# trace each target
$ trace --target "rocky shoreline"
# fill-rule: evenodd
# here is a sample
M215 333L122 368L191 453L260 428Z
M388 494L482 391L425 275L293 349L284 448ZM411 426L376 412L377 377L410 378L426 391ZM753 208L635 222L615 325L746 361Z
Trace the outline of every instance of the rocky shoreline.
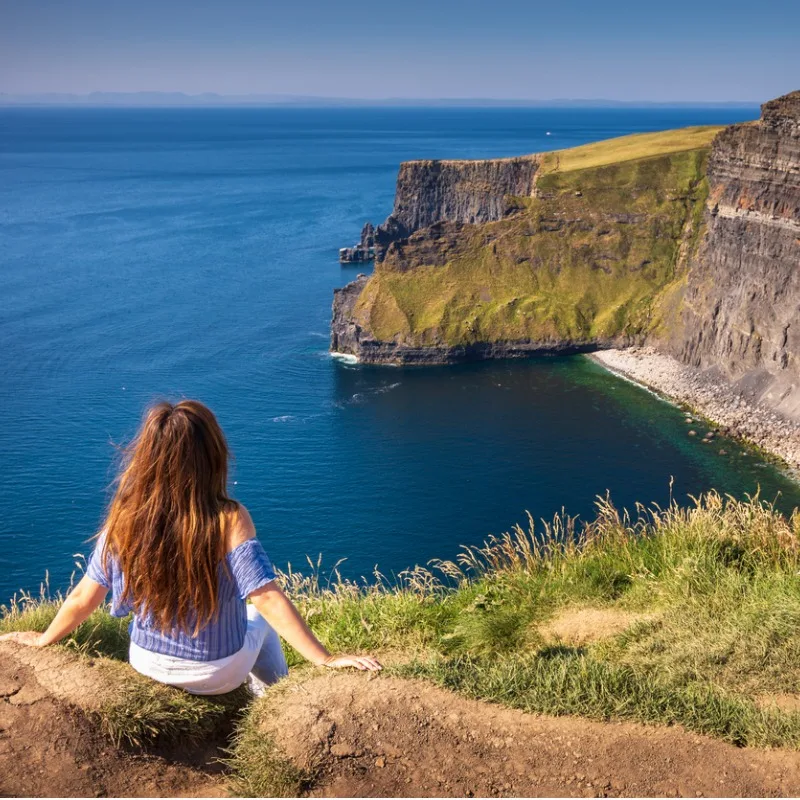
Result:
M724 434L750 443L785 462L796 478L800 473L800 423L789 419L749 398L733 384L714 376L713 371L705 371L683 364L651 347L630 347L623 349L610 349L592 353L589 357L610 371L645 386L673 402L687 406L716 423Z

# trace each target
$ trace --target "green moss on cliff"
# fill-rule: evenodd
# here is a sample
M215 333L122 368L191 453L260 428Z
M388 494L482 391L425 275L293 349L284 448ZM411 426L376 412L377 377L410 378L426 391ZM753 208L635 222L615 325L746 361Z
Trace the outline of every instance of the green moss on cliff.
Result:
M673 309L683 281L687 259L698 242L707 187L704 175L709 145L717 128L690 129L618 139L545 155L535 197L515 199L515 212L500 222L445 231L436 242L438 266L418 266L420 248L412 242L380 264L355 307L356 320L378 340L420 345L461 345L475 342L527 340L588 342L623 337L639 337L657 330Z

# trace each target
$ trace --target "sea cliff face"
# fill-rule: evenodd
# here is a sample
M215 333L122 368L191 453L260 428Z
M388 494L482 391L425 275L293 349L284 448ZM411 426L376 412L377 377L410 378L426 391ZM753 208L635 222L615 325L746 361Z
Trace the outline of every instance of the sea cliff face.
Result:
M350 354L370 363L440 363L461 360L583 351L638 342L664 321L697 241L705 194L705 161L715 129L692 129L677 136L650 135L529 159L536 167L533 183L515 184L509 176L519 176L518 165L503 159L491 170L484 161L476 172L463 167L458 190L442 205L441 171L414 191L405 182L397 206L409 225L418 224L446 206L451 216L480 214L498 218L480 222L438 221L392 242L373 274L335 293L331 350ZM476 200L471 205L466 198L467 175L476 181ZM489 174L501 175L501 186L490 192L484 181ZM643 146L651 158L637 158ZM526 194L502 194L510 188Z
M506 200L509 196L531 196L539 160L535 156L517 158L470 161L415 161L402 163L398 174L394 207L392 213L385 222L375 228L374 237L380 259L392 243L406 238L415 232L439 222L484 223L501 219L507 211Z
M791 415L800 415L800 254L800 91L764 104L760 121L719 129L691 129L627 137L568 150L516 159L475 162L412 162L400 168L394 212L375 232L383 252L374 273L335 293L331 347L372 363L432 363L648 344L737 385L737 389Z
M748 394L795 417L800 413L800 205L800 91L764 104L758 123L735 125L722 132L714 142L708 165L709 194L705 216L706 235L689 271L687 290L683 301L682 322L671 342L671 350L684 362L702 368L714 368Z

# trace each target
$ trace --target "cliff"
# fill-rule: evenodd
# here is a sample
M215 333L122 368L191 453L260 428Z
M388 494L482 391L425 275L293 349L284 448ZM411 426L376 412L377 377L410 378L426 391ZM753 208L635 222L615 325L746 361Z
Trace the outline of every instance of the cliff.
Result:
M425 160L402 163L398 174L394 208L388 219L374 230L374 238L381 256L394 241L406 238L416 231L444 221L477 224L501 219L506 212L506 198L510 196L531 196L539 160L534 156L517 158L471 161L435 161Z
M800 91L764 104L760 121L725 128L697 128L626 137L577 148L515 159L474 162L414 162L401 166L394 212L378 229L382 256L373 276L335 294L331 348L373 363L418 363L603 348L646 343L735 385L736 390L794 417L800 416L800 137Z
M581 351L640 341L674 315L674 301L699 238L705 189L705 165L710 143L718 128L692 128L681 131L635 136L529 158L524 162L481 162L478 169L453 162L426 181L419 165L402 170L395 211L384 229L421 224L446 211L452 219L435 222L391 243L371 278L362 278L335 294L331 348L371 363L440 363L467 359ZM520 177L520 163L530 164L532 186ZM502 177L491 192L486 183L488 174ZM475 199L465 197L471 180L476 182ZM416 191L410 187L411 175L419 176ZM442 176L459 174L458 180L443 182ZM480 213L489 221L467 222Z
M764 104L759 122L732 126L716 137L708 165L709 194L704 222L707 233L690 268L682 312L682 322L669 341L669 348L684 362L703 368L713 368L753 396L794 417L800 413L800 292L800 91Z

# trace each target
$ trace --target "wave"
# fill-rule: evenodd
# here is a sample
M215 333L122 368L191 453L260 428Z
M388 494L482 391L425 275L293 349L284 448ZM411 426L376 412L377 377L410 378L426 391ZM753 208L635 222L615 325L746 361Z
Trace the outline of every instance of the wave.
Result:
M358 364L358 359L355 355L344 353L335 352L331 352L329 356L335 359L341 361L346 364Z
M349 399L343 402L336 402L332 404L338 408L343 408L350 405L356 405L361 404L369 400L369 398L386 393L400 386L402 382L395 382L368 390L354 393Z

